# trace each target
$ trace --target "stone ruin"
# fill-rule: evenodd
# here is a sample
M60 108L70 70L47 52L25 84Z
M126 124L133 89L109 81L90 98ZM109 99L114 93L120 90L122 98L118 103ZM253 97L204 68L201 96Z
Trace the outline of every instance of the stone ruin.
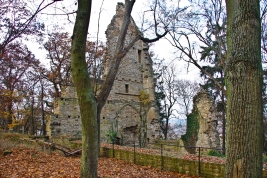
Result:
M180 145L197 147L214 148L221 148L220 142L219 133L217 129L218 121L218 113L216 110L215 106L214 101L209 94L209 93L203 91L199 91L201 92L197 93L193 100L193 108L192 113L188 116L187 125L187 130L185 135L183 135L180 141ZM190 151L190 149L186 151ZM210 150L206 150L204 151L208 151Z
M198 139L196 145L198 147L220 148L220 141L219 134L217 129L218 121L218 114L215 107L214 102L214 101L208 93L204 92L199 92L195 97L194 105L196 106L198 113L199 124Z
M57 136L61 135L68 136L80 136L81 134L81 127L80 110L78 104L78 100L75 87L71 86L69 86L64 88L61 92L61 97L55 98L54 105L54 113L47 118L46 121L46 127L47 135L51 137L52 136Z
M118 139L125 144L132 141L138 141L139 134L141 127L140 119L141 117L146 120L146 129L145 138L147 142L155 140L160 133L159 122L159 115L154 103L155 98L154 93L154 86L152 66L152 61L150 57L147 44L139 40L133 46L122 60L110 94L104 107L101 113L101 126L100 135L101 141L107 141L107 134L109 130L113 130L117 132L117 139ZM81 135L81 124L80 113L76 94L75 87L71 86L67 86L60 97L55 99L54 112L47 120L47 132L49 136L76 136ZM123 13L125 9L124 4L118 3L116 9L116 13L106 31L107 43L107 53L104 61L103 80L104 80L109 68L115 48L123 18ZM149 94L149 98L152 102L151 106L145 109L142 107L139 99L140 91L144 91ZM135 33L140 33L132 18L126 37L126 43L130 40Z
M111 130L117 132L117 138L122 143L126 144L133 141L137 142L140 134L141 127L140 116L146 120L146 142L152 142L160 136L159 119L158 111L154 104L155 97L154 94L154 86L152 66L152 61L149 55L148 45L138 40L122 60L110 94L104 107L101 113L101 120L100 133L101 141L107 141L107 133ZM188 127L186 133L179 141L180 145L220 148L220 141L217 129L217 113L215 109L214 102L207 92L199 92L194 98L194 104L192 113L196 118L196 122L199 126L194 128L196 135L190 135ZM59 136L66 136L70 137L77 136L81 136L81 125L80 112L75 87L71 86L67 86L62 92L61 97L55 98L54 109L54 113L47 120L47 134L52 137ZM104 61L103 79L104 81L108 70L114 53L116 42L122 22L124 7L123 3L118 3L116 9L116 13L106 31L107 43L107 53ZM148 108L142 109L139 97L140 91L144 91L149 94L152 105ZM127 42L131 38L134 33L139 33L132 18L127 35ZM191 140L190 145L183 137Z

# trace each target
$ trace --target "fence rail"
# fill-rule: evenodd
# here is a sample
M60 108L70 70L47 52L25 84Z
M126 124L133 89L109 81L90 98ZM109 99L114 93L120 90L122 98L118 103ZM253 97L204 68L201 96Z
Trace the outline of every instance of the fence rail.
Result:
M224 177L224 158L219 158L215 157L211 158L208 154L209 150L213 150L213 153L218 153L222 152L222 149L215 148L197 147L190 147L180 146L176 144L147 144L146 149L134 142L125 146L121 146L114 144L102 144L103 149L102 150L101 156L103 156L121 159L127 162L130 162L136 164L158 168L164 171L172 171L194 175L209 177ZM184 149L189 149L194 150L194 154L189 154ZM214 164L208 163L208 160L214 160L211 162L215 162L218 158L219 162Z

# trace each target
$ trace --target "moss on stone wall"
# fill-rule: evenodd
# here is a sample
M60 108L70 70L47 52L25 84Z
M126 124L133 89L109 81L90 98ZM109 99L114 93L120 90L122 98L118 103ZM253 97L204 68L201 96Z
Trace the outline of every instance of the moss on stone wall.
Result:
M192 147L196 146L196 143L198 139L199 123L196 111L187 116L187 127L186 134L181 136L182 141L183 139L184 145L185 146ZM195 151L195 149L187 148L187 151L190 153L194 153Z

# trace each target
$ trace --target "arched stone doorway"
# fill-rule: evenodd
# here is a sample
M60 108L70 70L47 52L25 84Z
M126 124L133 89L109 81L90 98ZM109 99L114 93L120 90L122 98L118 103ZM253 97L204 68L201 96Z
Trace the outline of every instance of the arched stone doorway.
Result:
M139 122L140 118L138 110L136 108L129 104L127 104L120 109L117 114L118 126L118 136L120 140L121 144L125 145L126 144L130 144L134 142L137 142L138 140Z

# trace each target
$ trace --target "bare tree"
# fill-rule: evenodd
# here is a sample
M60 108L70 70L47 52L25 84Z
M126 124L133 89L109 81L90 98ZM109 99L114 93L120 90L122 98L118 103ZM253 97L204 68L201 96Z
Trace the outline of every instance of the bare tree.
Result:
M60 91L62 91L63 87L67 86L72 85L71 67L70 62L70 58L71 40L67 32L56 32L49 34L48 40L44 44L44 48L47 52L47 57L45 58L49 60L49 69L44 75L47 79L47 80L51 82L54 88L55 93L55 97L60 97ZM100 87L98 86L102 73L102 62L105 50L105 48L102 42L98 42L86 41L86 59L87 69L92 79L95 97L98 89L99 91Z
M48 41L44 43L44 48L47 52L48 53L46 58L50 61L50 68L45 75L49 81L53 84L55 92L55 97L59 97L63 86L66 86L71 84L72 83L71 79L70 62L70 52L71 45L70 47L71 40L69 37L68 33L61 33L55 32L53 33L48 35Z
M161 65L159 69L158 68L157 87L157 93L161 93L162 97L160 100L160 102L162 106L163 117L161 117L161 129L163 133L164 137L166 140L168 136L168 132L170 131L169 125L170 127L170 120L177 117L177 111L175 107L178 103L178 98L176 84L176 76L177 78L176 71L176 67L172 64L168 64L170 65Z
M43 10L49 6L55 3L56 3L56 1L52 1L47 3L47 1L43 0L41 0L39 4L35 7L29 7L30 2L26 2L22 0L3 0L2 2L1 0L0 11L1 15L0 20L0 34L1 32L0 41L0 54L2 54L6 46L10 43L20 38L25 37L24 39L27 39L27 36L34 35L38 36L42 35L42 31L44 30L44 24L40 22L37 21L37 15Z
M183 20L179 19L173 22L175 27L170 31L170 38L168 38L169 42L177 49L177 53L179 54L177 58L181 60L185 60L188 64L192 64L198 68L201 72L209 77L218 87L225 95L226 93L225 88L206 68L202 67L201 61L212 63L211 65L221 66L224 72L225 64L225 57L227 48L226 45L226 14L225 7L223 4L223 0L212 0L209 2L201 0L192 0L192 5L191 10L186 13ZM214 54L216 55L218 60L215 62ZM198 53L202 54L201 57Z
M211 92L217 101L217 108L221 115L223 126L223 142L222 146L225 151L225 129L226 121L225 117L226 103L226 89L224 80L226 55L227 48L226 41L226 8L223 0L213 0L209 1L201 0L190 0L191 5L189 9L183 17L183 20L179 19L173 22L174 29L170 31L169 41L177 50L177 59L186 61L189 65L191 64L199 69L201 73L201 77L205 78L205 83L201 86L206 90Z
M186 116L187 116L190 114L193 104L193 97L196 95L200 88L198 83L193 81L178 79L180 80L175 81L175 88L177 93L178 99L178 103L183 109L182 114Z
M267 61L267 57L266 59L267 55L267 2L266 0L262 0L260 1L261 13L261 33L262 31L261 35L261 39L262 43L261 41L262 47L261 45L262 51L262 59L263 63L266 63Z

